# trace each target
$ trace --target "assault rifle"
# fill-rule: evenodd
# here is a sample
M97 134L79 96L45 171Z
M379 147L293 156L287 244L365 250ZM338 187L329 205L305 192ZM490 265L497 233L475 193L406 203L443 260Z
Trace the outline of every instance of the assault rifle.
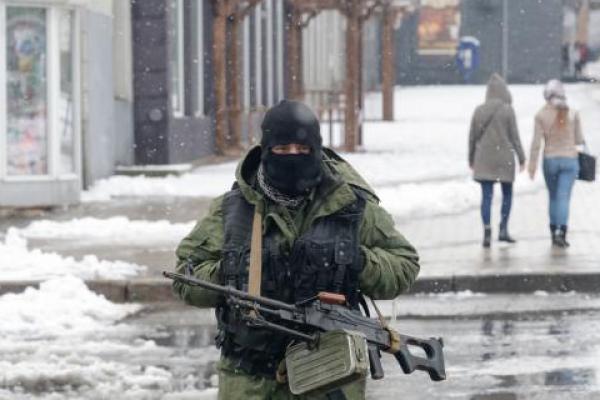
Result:
M417 370L426 371L433 381L446 380L443 352L443 343L441 338L422 339L401 334L390 328L382 321L364 316L345 307L345 296L323 292L314 298L295 305L260 296L255 296L228 286L223 286L189 276L165 271L163 275L167 278L191 286L197 286L223 294L230 307L243 311L241 316L249 326L277 331L309 343L316 343L319 339L319 333L337 330L358 331L364 335L367 342L372 379L381 379L384 375L380 358L380 350L393 354L399 363L404 373L409 374ZM419 347L425 352L426 358L411 354L409 346ZM263 316L269 316L268 320Z

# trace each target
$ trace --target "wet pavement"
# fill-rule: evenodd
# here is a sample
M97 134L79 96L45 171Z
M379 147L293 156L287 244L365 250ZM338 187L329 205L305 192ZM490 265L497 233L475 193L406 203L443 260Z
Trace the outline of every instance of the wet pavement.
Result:
M547 219L547 193L544 187L532 193L516 194L513 204L510 223L510 232L519 242L511 245L496 241L500 199L498 193L494 199L492 226L494 240L490 249L483 249L481 245L483 230L480 220L479 209L473 208L459 214L437 216L433 218L409 219L396 219L397 228L413 243L420 253L422 267L420 277L435 277L469 275L536 274L585 273L600 273L600 213L590 211L597 209L595 201L600 198L600 185L578 182L575 186L572 200L569 232L568 236L571 246L567 249L558 249L551 246L550 235Z
M448 381L432 383L423 372L404 375L393 357L384 353L383 360L386 377L381 381L369 381L367 399L395 400L399 398L418 399L514 400L519 399L600 399L600 297L572 293L556 295L541 292L534 295L511 296L462 293L447 295L423 295L400 298L396 303L397 319L391 323L400 332L421 337L440 336L444 338ZM64 357L65 350L59 337L45 342L48 349L46 356L62 369L66 363L71 374L60 379L37 381L31 378L18 388L7 384L10 380L0 380L0 399L50 398L55 399L89 399L104 398L119 391L128 399L163 399L216 398L214 388L218 384L214 372L218 354L212 344L215 332L214 319L210 310L199 310L177 304L162 303L148 306L142 311L124 320L112 334L103 334L96 339L99 347L108 342L103 351L93 347L94 338L88 336L85 347L71 349L79 357ZM95 363L119 364L129 377L101 376L94 381L83 379L86 375L80 372L93 354L97 358ZM7 356L17 364L27 364L32 356L22 349ZM389 313L392 305L385 302L381 307ZM140 377L149 373L151 377L145 383Z
M398 309L415 309L407 316L401 317L393 324L398 330L416 335L438 335L444 338L448 380L441 383L430 382L423 374L408 376L403 375L389 356L384 359L387 378L384 382L372 382L369 386L369 399L395 399L398 393L406 394L406 398L423 399L432 398L482 400L545 399L600 399L600 346L598 342L600 335L600 298L574 294L554 295L540 293L535 296L492 296L488 295L422 296L400 300Z

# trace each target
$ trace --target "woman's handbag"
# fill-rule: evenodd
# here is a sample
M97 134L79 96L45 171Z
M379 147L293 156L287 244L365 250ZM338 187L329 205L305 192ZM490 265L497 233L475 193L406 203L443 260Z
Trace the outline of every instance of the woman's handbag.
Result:
M578 179L581 180L590 182L595 181L596 169L596 158L585 151L584 152L578 152L579 172Z

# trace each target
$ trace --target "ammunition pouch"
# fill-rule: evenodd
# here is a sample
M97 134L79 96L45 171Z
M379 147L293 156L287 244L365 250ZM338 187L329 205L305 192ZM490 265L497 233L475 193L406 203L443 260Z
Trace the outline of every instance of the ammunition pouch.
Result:
M351 331L337 330L321 334L318 343L313 345L305 343L294 344L288 347L285 360L287 374L290 390L294 395L300 395L308 393L315 394L324 394L349 383L366 378L369 368L369 363L366 338L360 333Z

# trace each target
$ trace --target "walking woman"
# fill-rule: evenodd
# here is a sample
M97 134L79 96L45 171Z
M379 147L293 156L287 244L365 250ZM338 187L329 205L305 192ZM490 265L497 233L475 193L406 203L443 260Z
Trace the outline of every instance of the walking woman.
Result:
M493 74L488 83L485 103L477 107L472 118L469 139L469 164L473 172L473 178L480 183L482 190L481 215L484 227L483 247L489 247L491 243L491 210L494 182L500 182L502 195L501 218L498 237L499 241L514 243L514 239L509 235L508 224L512 203L513 184L515 177L515 154L522 172L525 166L525 158L520 139L514 111L512 107L512 97L504 80L498 74Z
M568 107L565 93L562 83L557 80L550 80L544 90L545 106L535 115L535 130L532 144L528 169L530 177L534 179L537 167L542 140L544 144L543 171L546 184L549 194L549 206L550 228L553 245L562 248L570 246L566 239L569 211L569 206L572 189L579 172L577 145L585 145L581 129L579 114Z

